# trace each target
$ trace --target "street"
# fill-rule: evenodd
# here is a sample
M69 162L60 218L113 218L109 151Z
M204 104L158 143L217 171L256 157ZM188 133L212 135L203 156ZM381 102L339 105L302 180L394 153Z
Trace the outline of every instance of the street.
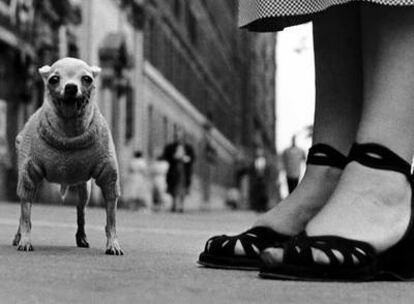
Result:
M263 280L258 277L256 272L234 271L207 269L197 266L196 260L207 238L215 234L239 232L253 222L255 217L254 213L221 211L201 212L191 211L185 214L156 213L146 214L142 212L119 210L117 219L120 242L126 254L121 257L104 255L105 236L104 232L105 214L103 209L91 208L87 210L87 234L91 249L78 249L75 245L76 214L75 207L34 205L32 211L33 230L32 237L34 252L18 252L11 245L12 238L16 230L19 216L19 204L0 203L0 303L224 303L382 303L412 303L414 298L414 283L385 282L365 283L315 283Z

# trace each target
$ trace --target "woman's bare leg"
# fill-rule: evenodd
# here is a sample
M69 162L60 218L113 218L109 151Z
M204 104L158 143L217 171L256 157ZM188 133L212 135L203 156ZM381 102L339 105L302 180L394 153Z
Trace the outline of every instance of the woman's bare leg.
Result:
M386 146L411 164L414 145L414 41L414 7L391 7L367 5L361 8L364 82L364 107L361 121L357 136L357 143L377 143ZM369 168L354 162L347 166L335 191L325 208L310 222L306 229L309 235L335 235L367 242L371 244L380 252L395 244L402 236L407 227L410 217L411 189L405 176L400 173Z
M322 143L329 145L346 155L354 141L360 117L362 98L362 82L360 36L360 11L358 5L347 5L329 10L314 21L315 73L316 71L316 103L314 127L313 144ZM278 232L290 235L295 235L302 231L310 219L323 207L335 188L341 174L342 170L326 166L308 165L304 176L301 182L291 195L274 208L260 217L254 226L267 226Z

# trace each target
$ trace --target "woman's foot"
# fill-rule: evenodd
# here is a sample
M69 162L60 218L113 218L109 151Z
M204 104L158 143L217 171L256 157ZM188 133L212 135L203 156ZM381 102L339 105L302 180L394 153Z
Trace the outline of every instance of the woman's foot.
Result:
M198 263L204 266L216 268L252 270L258 270L261 264L259 257L260 253L265 249L282 243L288 241L290 237L302 232L308 220L318 212L327 200L329 196L333 191L342 171L341 169L324 166L309 165L306 173L303 179L299 185L289 197L274 208L261 216L259 220L254 224L252 228L238 235L232 236L223 235L210 238L207 242L204 250L199 257Z
M262 226L266 227L283 234L293 236L303 231L309 220L323 207L334 190L341 175L342 171L341 169L328 166L308 165L306 172L302 180L295 190L283 201L263 215L254 223L253 227Z
M325 207L319 214L310 221L306 228L308 236L327 235L333 235L366 242L370 244L379 252L384 251L400 240L407 228L411 214L411 188L406 176L397 172L369 168L353 161L345 169L337 188Z
M262 216L252 228L240 234L232 236L225 235L215 236L207 240L204 250L199 257L199 264L209 267L240 269L258 269L261 264L260 254L264 249L284 243L293 236L303 231L306 224L323 206L333 191L344 167L347 163L347 157L326 144L317 144L309 150L307 171L301 183L290 196L276 207Z
M255 224L252 228L238 235L232 236L223 235L210 238L206 243L204 251L200 254L198 263L204 266L216 268L254 270L258 270L261 264L259 256L264 249L289 241L290 237L302 232L308 220L318 212L333 191L342 171L341 169L324 166L309 165L306 173L301 183L289 197L277 206L262 216Z
M306 234L286 245L268 249L262 254L262 258L267 268L277 276L280 269L286 263L295 265L288 271L290 275L300 276L294 268L306 266L312 276L325 275L312 266L312 262L333 267L330 271L334 274L339 261L345 267L358 265L363 261L354 254L362 255L366 258L371 255L371 249L377 256L393 246L405 236L412 215L411 208L412 192L410 183L408 179L411 179L410 164L382 146L371 144L355 145L354 155L357 162L353 161L346 167L334 192L324 208L306 226ZM371 247L367 251L358 249L362 241L365 247Z

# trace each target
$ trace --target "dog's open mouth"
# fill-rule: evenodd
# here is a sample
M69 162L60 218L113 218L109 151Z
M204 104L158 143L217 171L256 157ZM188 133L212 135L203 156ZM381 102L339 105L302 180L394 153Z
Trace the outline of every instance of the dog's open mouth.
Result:
M89 98L85 96L77 97L68 97L62 96L64 97L56 98L55 100L55 104L58 111L61 116L66 117L74 117L81 116L84 112L86 107L89 102Z

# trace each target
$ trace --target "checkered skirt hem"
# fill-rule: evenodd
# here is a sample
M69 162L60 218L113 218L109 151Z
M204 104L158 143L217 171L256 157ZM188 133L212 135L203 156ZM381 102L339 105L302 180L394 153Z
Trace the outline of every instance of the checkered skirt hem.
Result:
M394 6L410 6L414 5L414 0L239 0L239 26L249 28L250 25L255 23L257 25L257 21L266 20L265 24L270 27L269 31L274 30L279 30L285 27L305 22L311 20L312 15L320 12L332 6L340 5L355 2L363 2ZM266 31L266 28L258 26L254 26L253 29L256 28L260 31Z

